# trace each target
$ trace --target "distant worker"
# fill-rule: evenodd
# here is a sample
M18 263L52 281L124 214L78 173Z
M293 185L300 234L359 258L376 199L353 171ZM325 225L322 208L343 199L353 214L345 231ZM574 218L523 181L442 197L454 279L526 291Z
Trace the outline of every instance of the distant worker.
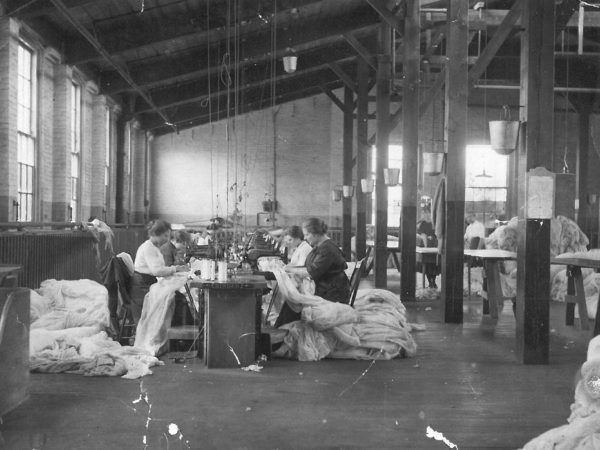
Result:
M483 223L477 220L475 214L468 214L465 219L467 226L465 230L464 239L465 248L472 248L472 243L475 238L479 238L477 242L483 242L485 238L485 227Z

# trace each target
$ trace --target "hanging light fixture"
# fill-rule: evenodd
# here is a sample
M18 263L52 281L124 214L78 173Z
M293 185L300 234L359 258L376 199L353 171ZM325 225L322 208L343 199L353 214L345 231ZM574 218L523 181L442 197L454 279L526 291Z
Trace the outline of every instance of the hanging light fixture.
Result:
M361 179L361 189L363 193L367 194L372 193L374 189L375 181L376 180L368 178L365 178Z
M284 70L288 73L292 73L296 71L297 63L297 58L296 51L293 47L288 47L285 52L283 59Z
M353 197L354 191L354 186L350 185L343 185L342 187L343 197L345 198L349 198Z
M502 155L510 155L517 147L520 121L511 120L510 115L510 110L508 105L504 105L501 120L493 121L489 121L490 141L490 145L495 152Z
M341 186L337 186L333 189L332 190L332 200L337 202L341 200L342 194L342 188Z

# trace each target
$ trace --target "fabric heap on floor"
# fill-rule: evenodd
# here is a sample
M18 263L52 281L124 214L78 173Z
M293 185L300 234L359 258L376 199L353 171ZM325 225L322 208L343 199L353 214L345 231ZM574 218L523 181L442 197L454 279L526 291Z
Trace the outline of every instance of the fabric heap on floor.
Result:
M587 247L589 240L585 234L573 220L563 216L558 216L551 220L551 232L550 253L551 257L576 257L581 256L592 259L600 259L600 250L592 249L588 251ZM518 234L518 218L514 217L507 225L499 226L485 241L485 248L500 249L517 252ZM600 283L600 274L596 274L593 269L582 269L586 300L589 318L594 318L597 306L597 300ZM567 280L566 269L564 265L551 265L550 271L551 289L551 299L564 302L567 289ZM516 287L517 265L516 261L504 261L501 276L501 283L504 297L516 297Z
M90 376L118 376L133 379L152 373L149 367L164 364L147 351L136 347L123 346L109 337L106 331L109 327L108 292L104 286L92 280L56 280L52 279L43 281L37 291L30 291L30 369L34 372L61 373L74 373Z
M282 326L279 330L287 330L281 347L272 355L306 361L316 361L324 358L355 359L391 359L403 354L413 357L416 353L416 344L410 333L414 327L406 320L406 309L397 296L390 291L379 289L371 289L359 291L353 307L346 304L331 302L313 294L301 292L298 287L302 282L291 277L282 269L273 269L282 297L294 309L302 312L302 319Z
M574 395L574 400L570 407L571 412L567 420L567 424L549 430L528 442L522 450L590 450L600 448L600 336L595 336L588 345L587 360L583 363L579 372L579 376Z

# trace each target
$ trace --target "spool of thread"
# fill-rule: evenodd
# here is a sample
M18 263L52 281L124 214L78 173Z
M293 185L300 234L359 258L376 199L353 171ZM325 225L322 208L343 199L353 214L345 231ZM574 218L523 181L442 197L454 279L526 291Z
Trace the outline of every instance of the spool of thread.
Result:
M219 261L218 264L218 281L227 281L227 262L225 261Z

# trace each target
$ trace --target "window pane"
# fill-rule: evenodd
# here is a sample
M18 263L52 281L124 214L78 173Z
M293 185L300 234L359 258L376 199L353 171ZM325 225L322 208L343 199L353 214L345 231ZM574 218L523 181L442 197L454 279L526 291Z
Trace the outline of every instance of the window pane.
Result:
M33 167L31 166L27 166L27 193L33 193Z

